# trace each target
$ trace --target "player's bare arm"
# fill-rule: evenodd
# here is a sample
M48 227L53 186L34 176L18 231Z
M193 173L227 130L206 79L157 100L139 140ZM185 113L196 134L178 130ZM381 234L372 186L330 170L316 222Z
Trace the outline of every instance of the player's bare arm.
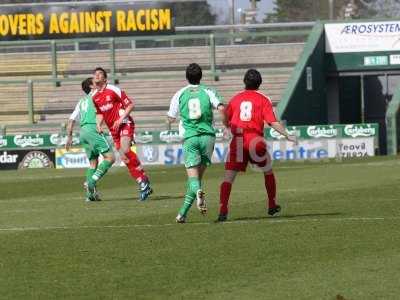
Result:
M226 114L225 105L224 105L221 103L218 107L217 109L220 114L222 123L224 126L224 130L223 134L224 138L228 139L230 138L230 134L229 123L228 118Z
M133 111L134 105L132 102L131 104L127 105L123 113L118 120L114 122L112 129L114 130L118 130L120 126L124 120L124 119L128 117L131 112Z
M279 133L284 136L287 140L292 142L296 144L297 144L297 138L296 136L292 136L288 134L284 126L279 122L274 122L270 123L270 126L276 130Z
M103 129L104 117L102 114L97 114L96 117L96 126L97 130L99 133L103 133Z
M75 121L70 119L69 118L67 125L67 138L65 146L65 148L67 151L71 148L72 144L72 140L73 128L75 124Z
M229 123L228 118L226 114L225 106L222 104L220 104L217 109L221 116L221 120L223 124L226 128L229 128Z
M171 100L169 110L167 113L167 120L168 126L176 121L179 114L179 99L181 90L176 93L175 94Z

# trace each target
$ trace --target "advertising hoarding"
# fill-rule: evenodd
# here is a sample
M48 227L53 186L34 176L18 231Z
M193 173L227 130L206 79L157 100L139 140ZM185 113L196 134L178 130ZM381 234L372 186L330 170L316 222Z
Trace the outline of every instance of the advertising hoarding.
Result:
M170 34L174 32L174 15L172 7L169 3L157 2L144 2L137 1L123 4L119 3L68 4L64 3L46 5L18 6L3 6L0 12L0 41L61 39L95 37L114 37L125 36Z
M0 150L0 170L30 169L35 168L54 168L55 164L55 149L33 149L31 150Z

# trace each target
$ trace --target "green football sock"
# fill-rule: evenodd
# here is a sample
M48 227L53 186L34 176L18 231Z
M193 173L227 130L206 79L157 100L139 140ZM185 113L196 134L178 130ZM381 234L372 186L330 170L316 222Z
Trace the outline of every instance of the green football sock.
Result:
M187 183L187 189L183 204L180 210L179 209L179 214L182 216L186 216L195 199L196 199L196 193L200 188L200 182L198 178L196 177L189 177Z
M95 169L91 168L88 168L86 171L86 182L90 183L88 182L90 182L93 175L96 171L96 167Z
M107 172L112 165L112 163L107 160L103 160L92 175L90 180L94 183L101 179Z

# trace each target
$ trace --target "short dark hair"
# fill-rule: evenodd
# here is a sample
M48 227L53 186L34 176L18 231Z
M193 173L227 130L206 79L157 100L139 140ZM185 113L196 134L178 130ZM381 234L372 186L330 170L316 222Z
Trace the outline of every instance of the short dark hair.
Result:
M96 67L96 70L95 68L94 73L97 71L99 71L103 72L105 78L107 78L107 72L101 67Z
M255 69L249 69L246 73L243 80L245 85L245 89L248 90L256 90L258 89L262 82L262 78L260 73Z
M193 64L188 65L186 69L186 78L190 84L199 84L201 79L202 79L202 71L201 67L197 64L195 63L191 63Z
M93 78L91 77L88 78L81 82L82 90L86 93L84 94L89 94L91 92L92 88L91 86L93 85Z

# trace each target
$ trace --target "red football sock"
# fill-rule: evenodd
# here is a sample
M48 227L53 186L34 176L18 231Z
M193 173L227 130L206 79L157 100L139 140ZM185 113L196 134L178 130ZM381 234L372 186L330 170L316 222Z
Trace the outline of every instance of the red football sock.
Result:
M224 181L221 185L220 188L220 214L225 215L228 213L228 203L232 186L233 185L229 182Z
M145 173L137 156L134 152L130 150L126 153L125 154L129 161L127 164L127 167L132 177L136 179L136 181L140 183L141 181L148 180L148 179Z
M272 208L272 207L276 206L276 184L275 177L273 173L269 173L271 174L266 174L264 175L265 187L267 191L268 197L268 208Z

